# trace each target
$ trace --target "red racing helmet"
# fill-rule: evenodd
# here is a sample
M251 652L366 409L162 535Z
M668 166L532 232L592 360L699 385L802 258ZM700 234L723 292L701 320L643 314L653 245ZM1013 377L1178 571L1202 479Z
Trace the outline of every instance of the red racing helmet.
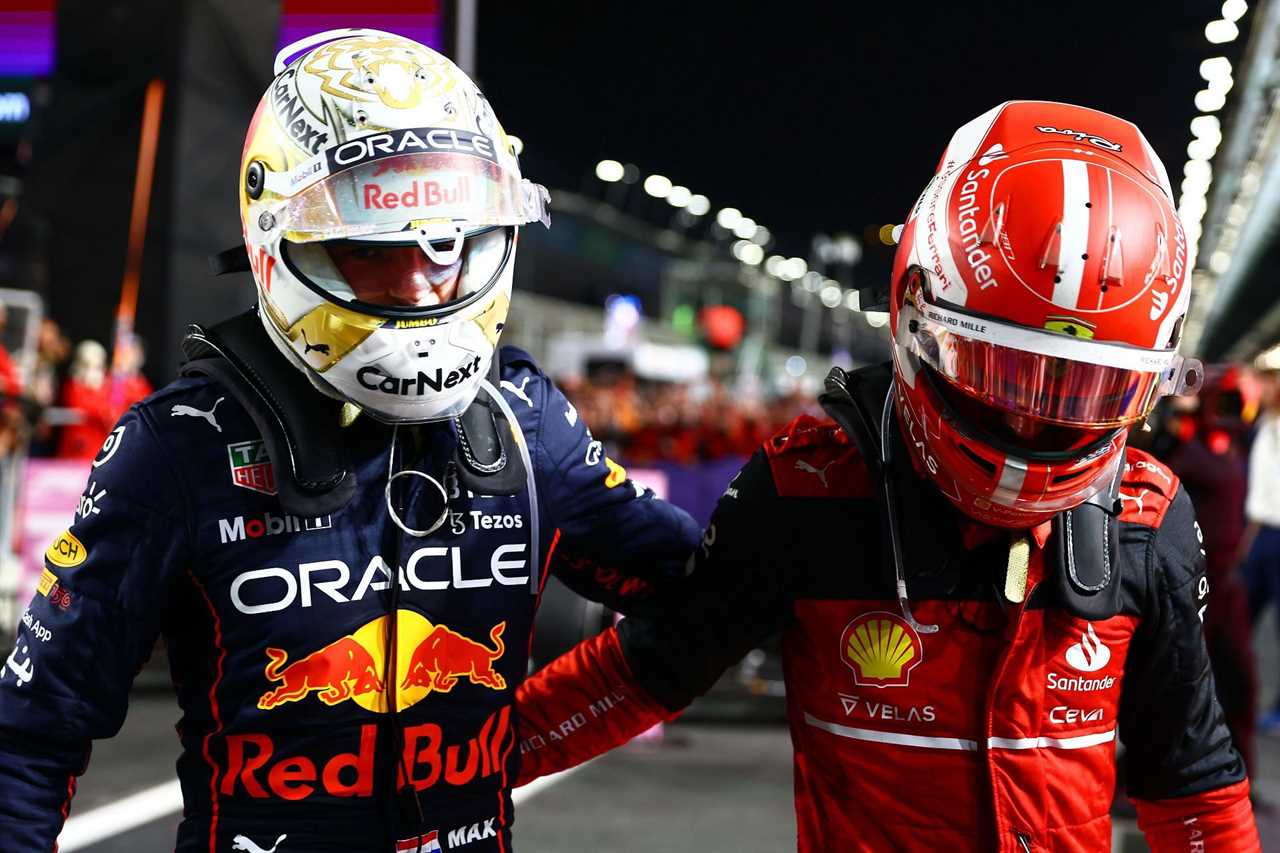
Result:
M1116 480L1129 427L1143 420L1163 394L1193 392L1200 379L1199 365L1176 352L1189 300L1187 240L1175 212L1167 172L1139 130L1129 122L1095 110L1051 102L1005 102L957 130L904 226L894 264L890 301L896 412L914 463L964 513L984 523L1013 528L1033 526L1083 502Z

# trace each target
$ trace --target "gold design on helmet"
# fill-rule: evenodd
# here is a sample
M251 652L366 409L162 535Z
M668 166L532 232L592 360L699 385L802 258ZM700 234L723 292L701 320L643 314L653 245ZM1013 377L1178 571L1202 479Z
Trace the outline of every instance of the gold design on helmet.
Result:
M304 70L322 78L321 91L347 101L371 101L376 99L393 108L412 108L418 106L424 97L436 97L446 94L458 85L458 78L451 64L423 51L414 43L404 39L380 37L355 40L345 39L324 45L314 51L304 66ZM393 91L386 78L398 78L406 84Z
M490 344L496 346L509 311L510 297L506 292L497 293L485 310L476 316L474 320Z
M325 372L382 326L383 320L326 302L314 308L302 317L287 330L287 336L309 366L319 373Z
M901 676L903 669L917 655L913 639L903 626L887 618L866 620L849 633L845 653L850 661L856 665L863 677L871 679L895 679Z

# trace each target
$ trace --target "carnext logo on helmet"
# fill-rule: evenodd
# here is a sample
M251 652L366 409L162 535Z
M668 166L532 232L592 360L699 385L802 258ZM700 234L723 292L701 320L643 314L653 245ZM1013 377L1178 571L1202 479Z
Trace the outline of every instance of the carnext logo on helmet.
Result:
M421 371L413 378L403 378L391 376L384 373L375 365L366 365L357 371L357 379L364 388L398 396L416 395L421 397L427 387L437 392L447 388L453 388L463 380L471 377L480 367L481 359L477 356L470 362L465 362L444 376L442 369L437 367L433 376Z
M396 155L419 152L436 152L466 154L497 162L492 140L480 134L458 129L430 128L406 128L357 138L326 151L327 164L331 172L358 164Z

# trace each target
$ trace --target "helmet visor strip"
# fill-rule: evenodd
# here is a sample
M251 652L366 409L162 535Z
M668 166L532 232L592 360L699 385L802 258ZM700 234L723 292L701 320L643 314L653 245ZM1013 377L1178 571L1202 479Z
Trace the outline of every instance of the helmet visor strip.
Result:
M1117 427L1132 424L1146 417L1162 395L1194 393L1200 381L1199 363L1171 351L1157 351L1074 338L1061 334L1002 323L921 302L921 312L908 305L899 321L899 336L906 335L908 348L943 376L970 395L1009 412L1063 425L1090 428Z
M548 223L546 190L486 158L457 153L415 152L368 160L319 178L287 198L275 214L286 239L296 243L356 237L402 230L408 222L463 223L468 230L489 226L515 226L536 222Z
M305 283L355 308L359 306L403 310L455 307L494 284L509 258L513 236L511 228L493 226L464 236L460 233L439 242L415 241L418 231L408 232L406 241L334 240L318 243L282 243L287 263Z

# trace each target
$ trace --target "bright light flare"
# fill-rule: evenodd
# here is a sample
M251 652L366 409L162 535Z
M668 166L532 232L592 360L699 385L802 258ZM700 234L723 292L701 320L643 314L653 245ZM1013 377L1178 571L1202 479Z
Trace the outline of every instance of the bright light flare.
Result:
M665 176L659 174L655 174L647 177L644 182L643 187L646 193L652 197L662 199L666 198L673 188L672 182Z
M595 173L598 179L604 182L614 183L623 179L625 172L625 167L618 161L610 159L605 159L596 164Z

